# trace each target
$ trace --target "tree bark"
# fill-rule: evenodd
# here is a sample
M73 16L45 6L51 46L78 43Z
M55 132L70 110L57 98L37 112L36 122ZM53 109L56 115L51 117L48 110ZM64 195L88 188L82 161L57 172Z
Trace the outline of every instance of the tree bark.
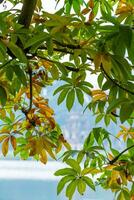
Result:
M23 3L23 4L20 16L19 17L18 23L23 25L25 28L29 28L33 14L37 3L37 0L24 0Z

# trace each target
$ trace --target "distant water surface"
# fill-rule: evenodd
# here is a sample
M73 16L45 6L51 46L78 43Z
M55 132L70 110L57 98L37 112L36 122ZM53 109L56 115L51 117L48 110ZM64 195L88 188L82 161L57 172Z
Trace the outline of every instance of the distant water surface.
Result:
M29 161L0 161L0 200L67 200L67 199L63 193L57 197L56 192L56 188L58 181L56 177L52 174L58 169L63 167L65 166L61 163L53 162L48 162L48 165L45 166L37 162ZM96 192L94 192L89 189L87 189L87 191L85 195L81 197L76 193L73 199L74 200L113 200L112 194L109 192L104 191L99 188L98 188Z

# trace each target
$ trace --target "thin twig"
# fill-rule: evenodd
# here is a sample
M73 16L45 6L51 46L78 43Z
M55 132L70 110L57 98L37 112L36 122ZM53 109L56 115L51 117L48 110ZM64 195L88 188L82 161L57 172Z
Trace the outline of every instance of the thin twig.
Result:
M38 55L39 54L35 54L33 55L39 58L43 59L49 62L56 64L62 64L67 70L75 72L79 72L80 69L79 68L75 68L68 66L67 66L63 64L58 62L59 61L52 60L46 57Z
M120 156L130 149L134 148L134 145L131 146L125 149L120 153L113 159L110 161L109 160L109 164L111 164L111 165L115 163L120 157Z
M14 60L12 59L8 60L7 62L0 66L0 70L1 69L5 67L12 61Z
M30 65L28 70L29 76L29 83L30 97L30 102L28 112L32 109L33 93L32 84L32 68Z
M111 78L108 74L104 69L102 63L101 64L101 69L107 79L108 77L109 81L110 79L112 83L113 81L113 84L117 86L123 90L133 95L134 95L134 92L130 90L129 89L124 87L118 83L119 82Z

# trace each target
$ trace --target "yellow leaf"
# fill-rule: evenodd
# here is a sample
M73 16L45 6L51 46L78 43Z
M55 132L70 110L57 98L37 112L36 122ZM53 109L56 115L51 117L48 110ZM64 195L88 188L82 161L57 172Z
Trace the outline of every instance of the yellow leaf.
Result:
M6 117L6 113L5 109L0 109L0 113L4 119Z
M0 136L0 143L6 138L9 136L7 135L4 135Z
M114 158L112 154L108 153L108 158L109 160L113 160Z
M40 153L40 161L45 164L47 163L47 155L45 150L43 149Z
M123 135L125 134L123 133L125 132L119 131L116 137L118 138Z
M2 152L4 156L6 156L8 152L9 146L9 137L5 139L2 145Z
M103 94L104 93L105 95L104 91L97 89L99 90L92 90L92 96L100 94Z
M66 141L67 142L63 142L63 144L66 148L67 150L71 150L71 145Z
M108 55L104 54L105 55L101 55L103 56L101 57L104 70L109 74L110 74L112 66L111 59L112 58Z
M56 154L60 152L62 148L62 143L60 141L55 151L56 153Z
M0 134L1 134L5 133L10 134L10 132L7 126L5 126L0 130Z
M51 147L50 147L46 141L44 141L44 147L45 149L52 158L56 160L56 158L53 152Z
M96 174L101 173L101 170L99 170L95 168L89 167L91 168L87 168L83 169L81 174L83 175L90 174Z
M112 170L117 166L113 165L106 165L108 166L104 167L104 169L108 170Z
M102 61L101 60L101 54L97 53L94 57L94 61L95 69L97 72L100 66Z
M16 95L14 99L14 103L18 103L21 99L22 96L26 90L25 88L21 89L20 89L18 93Z
M126 174L122 171L120 171L120 176L122 180L122 183L125 185L127 185L127 181Z
M124 134L123 137L124 142L126 142L128 135L129 134Z
M95 95L93 98L93 100L94 102L100 100L101 101L105 101L107 96L105 95L107 94L98 94L100 95Z
M121 125L120 126L124 131L128 131L128 130L125 126Z

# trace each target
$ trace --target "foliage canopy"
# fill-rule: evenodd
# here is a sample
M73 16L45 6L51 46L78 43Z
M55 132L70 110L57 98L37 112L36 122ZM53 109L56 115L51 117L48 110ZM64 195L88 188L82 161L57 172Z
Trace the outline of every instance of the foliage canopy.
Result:
M61 150L63 145L67 148L62 157L63 161L69 166L67 168L58 170L55 174L57 176L63 176L58 185L57 190L58 195L67 183L66 192L66 196L71 200L76 189L83 196L87 186L94 190L99 185L105 189L109 189L114 192L117 200L134 200L134 129L133 125L134 113L134 5L134 0L65 0L63 7L59 10L52 14L45 11L40 0L7 0L6 3L10 5L11 9L6 9L0 13L0 91L0 118L1 122L0 135L0 141L2 144L2 152L5 157L8 154L9 142L13 148L15 155L19 154L23 160L32 157L46 164L48 155L55 159ZM110 133L102 127L94 128L89 134L85 141L81 150L72 150L69 144L64 137L60 128L57 124L54 118L54 111L49 105L47 100L42 95L42 88L52 84L56 79L64 83L54 91L54 95L58 95L58 105L65 101L69 112L72 108L76 98L80 104L84 106L85 94L89 96L89 103L86 108L96 116L96 124L103 119L107 127L111 120L115 123L119 122L121 129L117 136L124 142L125 149L121 152L113 146L112 133ZM90 80L91 73L97 75L98 88L94 88L94 84ZM96 181L94 183L94 175L97 175ZM58 4L60 0L55 1Z

